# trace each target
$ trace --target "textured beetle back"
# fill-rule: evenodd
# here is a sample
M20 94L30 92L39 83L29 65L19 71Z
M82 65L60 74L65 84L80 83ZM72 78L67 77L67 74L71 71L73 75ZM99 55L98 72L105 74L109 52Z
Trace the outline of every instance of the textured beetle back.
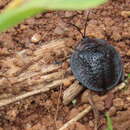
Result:
M103 91L108 90L112 88L118 84L123 76L123 69L121 60L120 56L113 46L109 45L106 41L98 39L91 39L87 38L82 41L78 47L76 52L73 53L71 59L71 65L72 71L76 78L82 83L84 87L91 89L95 91Z

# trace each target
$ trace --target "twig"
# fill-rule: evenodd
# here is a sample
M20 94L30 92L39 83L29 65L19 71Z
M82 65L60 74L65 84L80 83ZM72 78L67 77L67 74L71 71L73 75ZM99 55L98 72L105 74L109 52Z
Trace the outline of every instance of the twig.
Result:
M114 93L120 90L121 90L126 87L126 85L125 81L121 83L115 87L112 91Z
M61 80L57 80L52 82L51 84L44 86L42 84L42 88L37 89L26 93L21 95L18 95L18 96L6 99L0 100L0 107L4 106L17 101L21 100L30 96L38 94L44 92L49 91L49 90L54 88L62 84L67 80L74 80L74 77L70 76L69 77Z
M50 82L58 79L61 79L61 76L69 71L67 70L66 72L63 70L60 71L51 73L46 75L42 75L41 71L40 73L33 73L29 75L28 74L17 79L15 78L17 77L11 78L10 77L11 84L16 86L17 87L22 87L24 83L24 87L29 86L40 85L38 84Z
M40 65L51 63L55 57L55 56L57 57L62 54L64 55L63 57L67 58L71 51L71 48L67 45L69 44L73 44L72 39L64 38L66 39L54 40L43 45L41 47L34 51L30 53L28 53L28 50L24 50L19 52L13 53L16 54L12 57L8 57L0 62L5 66L7 66L8 70L6 71L6 75L10 77L14 77L15 76L20 77L24 74L25 75L29 73L30 71L30 74L37 71L38 69L41 70L43 66ZM54 57L51 55L55 55ZM34 67L37 66L36 68ZM34 70L31 69L33 68Z
M98 125L99 117L99 113L97 109L93 100L93 98L91 94L91 91L89 91L88 95L89 93L88 98L88 99L93 111L95 119L95 126L94 130L98 130Z
M63 96L63 103L64 105L68 105L80 92L84 90L84 89L80 84L79 86L79 82L76 80L71 86L64 91Z
M35 61L36 60L32 60L32 61L26 64L12 75L17 76L18 76L23 72L26 70L28 69L26 68L29 68ZM37 61L41 59L42 57L43 56L39 56L39 59L38 57Z
M11 83L13 84L17 84L30 79L33 79L33 77L40 76L51 73L52 72L56 71L61 68L61 65L56 65L50 64L52 65L46 65L42 66L41 72L37 72L31 73L30 72L22 73L19 77L18 75L17 80L16 77L12 78L10 78ZM16 80L14 80L15 78Z
M30 62L25 65L15 73L14 72L14 76L18 76L19 75L25 70L29 67L34 63L38 61L42 58L43 58L44 55L45 57L45 53L50 52L53 50L60 50L61 48L65 48L65 43L66 39L62 40L63 39L59 40L54 40L43 46L39 49L37 49L34 53L34 58L31 59Z
M57 103L56 113L54 119L55 125L55 127L57 130L57 126L56 122L58 115L60 104L60 97L61 99L63 85L61 83L59 90L59 94L58 98ZM62 80L64 77L64 75L62 75Z
M56 122L58 115L60 104L60 100L62 92L62 88L63 86L61 84L60 89L58 99L57 104L56 113L54 119L55 123L55 127L57 130L57 126Z
M88 106L88 107L77 115L72 119L62 126L59 130L63 130L71 125L82 118L84 116L91 111L92 107L90 106Z

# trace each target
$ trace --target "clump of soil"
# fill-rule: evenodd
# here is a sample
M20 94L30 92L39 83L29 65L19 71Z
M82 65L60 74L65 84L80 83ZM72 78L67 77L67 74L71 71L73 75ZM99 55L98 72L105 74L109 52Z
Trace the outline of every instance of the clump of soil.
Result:
M83 11L50 11L40 14L35 17L26 20L22 23L15 27L10 29L6 32L0 33L0 76L5 79L0 81L0 99L6 98L6 97L23 93L29 91L33 89L31 85L22 84L21 86L16 85L12 86L7 82L5 82L11 75L15 70L11 68L12 72L9 67L13 67L12 63L17 66L16 70L17 72L17 68L22 68L26 62L29 62L27 58L33 56L33 53L43 46L47 44L51 40L68 38L72 41L64 50L58 52L58 50L51 53L47 53L48 57L45 57L44 61L40 61L39 65L40 64L62 64L62 68L66 71L69 67L69 63L68 58L71 54L73 49L81 38L80 34L71 26L67 23L72 23L80 27L83 31L86 20L88 13L88 9ZM0 129L3 130L15 129L22 130L20 129L29 130L55 130L61 127L67 121L71 119L76 115L82 110L83 110L88 103L87 92L85 91L76 98L76 104L71 104L67 106L63 106L62 100L63 92L73 81L68 82L70 83L66 82L62 87L62 89L56 88L47 92L36 95L0 108ZM86 34L91 37L94 37L108 40L110 44L114 45L121 55L124 65L125 74L130 73L130 28L129 17L122 15L123 11L129 11L129 0L112 0L101 6L97 8L93 9L89 9L90 12L87 23L88 23ZM104 115L105 112L109 112L110 115L113 121L113 127L117 130L126 130L130 129L130 108L129 110L130 102L130 93L129 80L128 83L128 88L120 91L113 95L106 94L108 98L104 101L98 93L93 93L94 103L95 101L96 106L100 113L100 124L99 129L104 130L106 127L106 123ZM89 112L86 116L76 123L70 127L70 130L87 130L94 130L94 119L93 112ZM24 52L27 52L28 57L25 58L25 62L20 60L14 60L20 58L15 55L17 54L24 55ZM10 1L4 0L0 4L0 10ZM32 70L39 71L37 66L35 66L29 70ZM70 71L65 75L72 75ZM35 80L40 78L39 77L35 77ZM4 75L8 77L2 77L1 75ZM2 87L3 83L6 87ZM15 77L17 80L17 76L14 76ZM64 59L65 63L63 64ZM23 69L26 70L27 68Z

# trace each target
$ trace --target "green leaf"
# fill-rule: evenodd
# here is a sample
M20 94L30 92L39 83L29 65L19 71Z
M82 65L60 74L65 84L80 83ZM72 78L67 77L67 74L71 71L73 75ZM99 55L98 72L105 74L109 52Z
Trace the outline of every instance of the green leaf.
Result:
M108 113L105 114L107 122L107 126L106 130L113 130L112 123L112 121Z
M9 28L17 24L25 19L35 15L45 10L41 9L42 8L28 8L28 6L25 6L23 7L12 9L9 11L3 12L5 13L0 14L0 31L4 31Z
M128 78L130 78L130 74L128 74Z
M82 10L88 8L94 7L106 1L107 0L32 0L18 7L12 9L6 10L2 13L0 15L0 31L4 31L9 28L19 23L25 19L35 15L41 12L48 10Z
M83 9L95 7L107 1L105 0L36 0L38 1L34 1L30 4L40 7L43 7L44 9L55 10L83 10Z

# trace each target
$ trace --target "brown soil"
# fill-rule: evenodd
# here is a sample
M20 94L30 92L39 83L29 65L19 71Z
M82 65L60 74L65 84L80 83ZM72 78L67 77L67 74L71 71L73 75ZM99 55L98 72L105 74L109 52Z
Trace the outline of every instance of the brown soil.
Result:
M88 13L88 9L84 11L51 11L37 15L37 16L24 21L24 22L15 27L10 29L6 32L0 33L0 73L1 78L3 78L1 75L6 75L8 79L8 67L10 63L6 62L2 62L3 60L8 61L7 59L15 57L15 53L22 52L20 51L26 50L30 53L45 45L47 41L48 42L55 39L60 39L67 38L72 39L73 44L69 45L69 50L75 47L77 43L81 38L80 34L73 27L68 25L67 23L72 23L78 26L83 30L86 19ZM84 92L77 97L76 103L74 106L72 103L66 106L63 105L62 100L63 92L69 84L65 83L62 87L62 90L57 88L44 93L33 96L0 108L0 130L55 130L59 128L66 122L72 118L85 108L88 103L85 98L87 94ZM121 54L124 65L125 74L130 73L130 27L129 16L123 15L122 11L128 11L130 8L129 0L112 0L101 6L95 9L91 9L90 11L87 29L86 33L89 36L108 40L119 52ZM128 80L128 88L122 90L111 96L113 98L109 98L110 94L105 94L109 97L105 101L101 99L101 96L96 93L93 93L94 98L99 100L96 100L96 105L100 113L100 123L99 130L105 130L106 127L105 112L109 112L112 119L113 123L114 130L130 130L130 84ZM92 112L89 112L88 114L68 129L69 130L94 130L94 116ZM0 99L7 95L16 95L28 91L32 90L31 86L28 86L24 84L18 87L16 86L11 88L8 83L6 87L0 87ZM54 62L60 62L59 59L64 59L67 54L67 56L71 55L71 52L65 54L65 51L64 55L60 54L57 56L50 55L52 56L46 62L46 64L54 64ZM0 10L8 3L8 0L2 0L0 3ZM21 62L16 64L23 66ZM65 69L68 65L64 64Z

